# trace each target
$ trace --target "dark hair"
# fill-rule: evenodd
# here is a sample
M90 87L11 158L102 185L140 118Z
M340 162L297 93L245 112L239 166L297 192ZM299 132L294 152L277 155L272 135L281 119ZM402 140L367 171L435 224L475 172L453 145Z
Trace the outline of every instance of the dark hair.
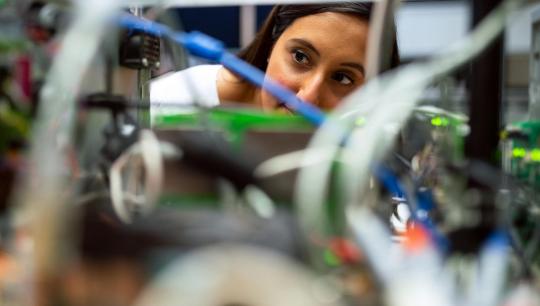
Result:
M305 16L327 12L346 13L355 15L362 19L369 20L371 15L372 7L372 3L356 2L336 2L338 3L286 5L278 5L273 8L253 41L245 48L237 54L240 58L260 69L266 71L269 57L274 44L284 31L297 19ZM399 54L397 45L397 41L394 34L390 68L393 68L399 65Z

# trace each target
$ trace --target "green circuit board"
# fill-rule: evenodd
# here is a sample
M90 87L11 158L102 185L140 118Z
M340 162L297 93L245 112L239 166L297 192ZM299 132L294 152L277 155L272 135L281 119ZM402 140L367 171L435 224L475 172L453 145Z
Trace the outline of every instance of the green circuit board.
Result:
M501 136L502 141L503 163L503 167L506 172L516 177L520 180L527 183L536 188L540 188L540 121L526 121L510 124L503 132Z
M236 108L218 107L203 111L195 109L176 114L156 116L153 122L153 127L159 129L182 128L190 128L209 129L213 131L221 131L226 133L227 139L235 146L241 145L244 139L245 133L250 130L259 130L264 129L278 131L308 131L313 130L313 126L302 117L288 114L262 112L261 110L249 108Z

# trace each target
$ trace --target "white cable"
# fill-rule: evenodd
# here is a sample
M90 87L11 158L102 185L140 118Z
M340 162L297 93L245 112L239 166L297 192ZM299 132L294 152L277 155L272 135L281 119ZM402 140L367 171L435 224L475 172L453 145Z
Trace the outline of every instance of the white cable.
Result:
M351 151L363 153L350 162L350 166L345 168L347 177L346 182L349 203L358 203L361 197L358 191L358 186L364 186L369 176L371 165L380 161L391 146L401 128L411 113L426 87L436 78L458 67L482 51L502 30L511 11L517 8L519 1L505 1L477 27L473 33L462 42L457 43L457 47L451 47L449 52L445 52L425 64L414 65L405 69L392 80L392 86L387 87L384 91L379 93L378 98L379 107L373 110L364 128L354 130L347 145ZM350 104L357 104L360 100L350 100Z
M134 215L139 213L145 215L151 212L154 208L161 194L162 184L164 174L163 165L163 158L161 152L162 145L151 130L142 130L140 134L140 140L129 148L114 162L110 169L110 191L113 207L118 216L123 222L128 223L132 222ZM124 184L123 173L127 173L127 190L124 190Z
M397 246L392 242L391 235L386 226L379 218L375 217L371 211L366 207L348 207L346 213L347 221L351 228L353 237L358 242L370 264L377 278L385 283L391 280L393 273L399 265L399 255Z
M86 1L79 1L75 7L75 22L65 36L60 45L60 49L52 64L51 68L41 92L39 112L32 133L30 157L32 168L32 176L23 190L34 190L27 201L30 206L34 203L40 202L40 192L62 194L66 170L66 166L64 154L71 144L76 107L75 100L83 78L97 50L99 41L105 33L106 23L113 14L118 5L111 1L101 0L90 3Z
M73 232L70 226L73 219L70 195L75 184L68 184L69 171L66 154L74 146L72 141L75 119L76 106L75 102L84 77L99 47L99 42L106 31L106 23L117 9L119 4L116 0L74 1L74 14L73 23L63 37L58 52L54 58L40 95L40 106L32 129L28 164L31 165L28 174L17 187L16 196L17 207L14 213L14 223L24 227L24 233L30 233L33 246L29 255L27 250L19 250L23 254L18 254L22 259L21 266L30 267L32 275L20 275L21 278L27 277L21 284L45 281L47 277L56 277L60 272L68 254L73 254ZM35 296L30 287L28 290L19 290L25 294L14 298L28 302L28 296ZM36 276L40 279L31 279Z
M254 172L256 177L263 178L274 176L285 172L331 160L334 159L334 152L332 148L327 149L321 148L315 149L306 149L290 152L267 159L257 166Z
M143 130L141 133L141 147L143 160L145 167L146 198L147 204L143 213L147 213L154 208L161 193L163 179L164 177L163 160L161 152L161 145L155 134L149 130Z
M492 246L488 247L484 246L478 257L478 264L474 279L471 285L471 289L467 298L467 302L463 305L474 306L494 306L499 305L499 301L503 295L503 291L505 287L506 279L509 267L509 255L511 251L509 247L505 245L503 246Z
M469 120L468 116L464 114L449 111L432 105L423 105L421 106L415 107L415 111L418 112L423 113L448 117L463 122L468 122Z
M355 158L350 158L345 168L346 204L358 203L361 197L359 193L368 182L370 166L382 159L405 121L409 116L424 88L436 78L459 66L479 53L499 34L505 25L506 17L524 1L507 0L503 3L480 24L471 35L426 63L411 64L392 73L387 74L371 81L348 97L334 110L329 118L312 138L309 147L313 149L334 147L336 153L345 135L336 134L334 127L339 117L341 126L352 126L356 117L343 117L346 113L354 112L365 116L367 120L363 128L354 130L347 144L349 152L356 152ZM329 184L329 176L332 162L323 162L303 168L299 174L296 187L295 199L302 225L311 233L324 236L324 205L326 198L326 188Z
M275 214L276 210L276 206L273 200L263 191L255 185L247 185L244 190L244 198L247 203L255 212L260 218L264 218L268 219L272 218Z
M113 207L118 216L122 221L127 223L131 222L131 215L129 210L124 203L124 195L125 193L123 189L122 170L128 162L130 156L135 149L138 149L138 145L136 144L126 152L119 157L113 164L109 169L110 189L110 194Z

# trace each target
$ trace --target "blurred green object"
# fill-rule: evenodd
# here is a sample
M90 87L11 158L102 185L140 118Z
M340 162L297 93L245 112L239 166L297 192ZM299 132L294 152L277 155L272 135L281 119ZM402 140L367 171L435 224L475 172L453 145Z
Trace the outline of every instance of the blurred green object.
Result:
M316 127L302 117L283 113L271 113L265 112L258 108L218 107L204 110L186 109L181 113L154 117L153 128L161 139L167 139L176 133L185 135L207 131L215 132L221 135L231 147L240 161L252 162L257 165L271 158L294 151L305 149ZM187 209L197 207L220 207L224 201L218 197L219 191L208 187L212 184L203 180L198 174L189 172L187 168L172 169L180 166L172 164L166 167L167 171L176 173L170 176L172 184L166 183L158 205L169 206ZM292 209L294 185L296 174L294 170L263 179L262 183L271 190L270 196L275 204L286 209ZM330 188L330 194L327 203L327 232L337 235L342 232L344 220L337 205L337 199L334 188ZM332 265L335 260L327 256L328 264ZM197 182L197 186L192 185Z
M17 52L25 50L27 47L26 42L22 40L0 40L0 54L3 54L13 52Z
M502 168L508 174L517 179L522 184L512 184L517 186L513 188L512 196L507 199L510 203L508 212L509 220L513 220L512 221L517 243L524 251L525 260L532 263L533 270L537 270L540 265L540 250L538 247L538 239L539 227L537 212L540 202L540 121L523 121L510 124L502 131L501 136Z
M213 131L220 131L225 132L227 140L231 142L235 148L242 145L246 131L264 129L276 131L309 131L313 130L313 125L308 122L302 117L288 114L274 113L267 113L257 109L247 108L239 108L217 107L204 111L200 111L196 109L190 110L180 114L157 116L154 120L153 126L158 129L179 128L192 128L209 129Z
M218 107L204 110L194 109L185 109L182 113L154 117L153 128L162 139L169 140L179 137L188 137L209 131L216 133L232 148L232 154L237 154L240 162L248 161L257 164L269 158L295 150L303 149L307 143L314 129L312 125L301 117L288 114L274 113L267 113L255 108L229 107ZM210 183L191 178L191 181L199 181L199 187L194 186L184 191L197 190L209 190ZM174 184L190 185L187 178L189 169L185 169L177 175L183 178ZM184 192L184 197L189 198L190 202L198 197L209 194L191 192L189 195ZM282 185L280 190L291 189L291 185ZM175 201L170 201L171 195L166 195L168 204ZM175 188L173 192L179 189Z
M501 137L502 141L503 167L505 171L522 181L527 183L537 189L540 188L540 121L525 121L511 124L503 131Z
M446 159L455 163L461 163L464 159L464 142L469 130L468 123L468 118L460 114L447 111L433 107L420 107L415 110L415 116L421 120L429 124L429 130L432 132L430 136L440 149L439 152Z
M0 104L0 156L4 155L13 145L21 144L25 142L28 136L30 129L30 118L23 114L10 108L9 105L4 103L5 104Z

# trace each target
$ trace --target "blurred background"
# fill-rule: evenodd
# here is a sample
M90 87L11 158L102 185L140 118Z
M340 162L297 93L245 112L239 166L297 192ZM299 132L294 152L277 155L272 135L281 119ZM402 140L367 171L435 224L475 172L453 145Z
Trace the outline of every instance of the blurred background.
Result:
M197 30L220 41L218 62L245 78L256 72L237 68L233 55L250 42L275 3L271 1L149 1L72 1L2 0L0 8L0 305L226 305L540 305L539 274L540 256L540 2L516 0L494 1L375 1L371 35L390 42L389 29L395 26L401 61L399 67L378 75L347 97L340 106L330 111L294 109L294 114L267 112L246 103L229 103L207 108L198 101L165 105L150 100L152 81L169 73L216 60L198 54L183 35ZM391 51L380 47L380 58ZM168 110L151 114L156 107Z

